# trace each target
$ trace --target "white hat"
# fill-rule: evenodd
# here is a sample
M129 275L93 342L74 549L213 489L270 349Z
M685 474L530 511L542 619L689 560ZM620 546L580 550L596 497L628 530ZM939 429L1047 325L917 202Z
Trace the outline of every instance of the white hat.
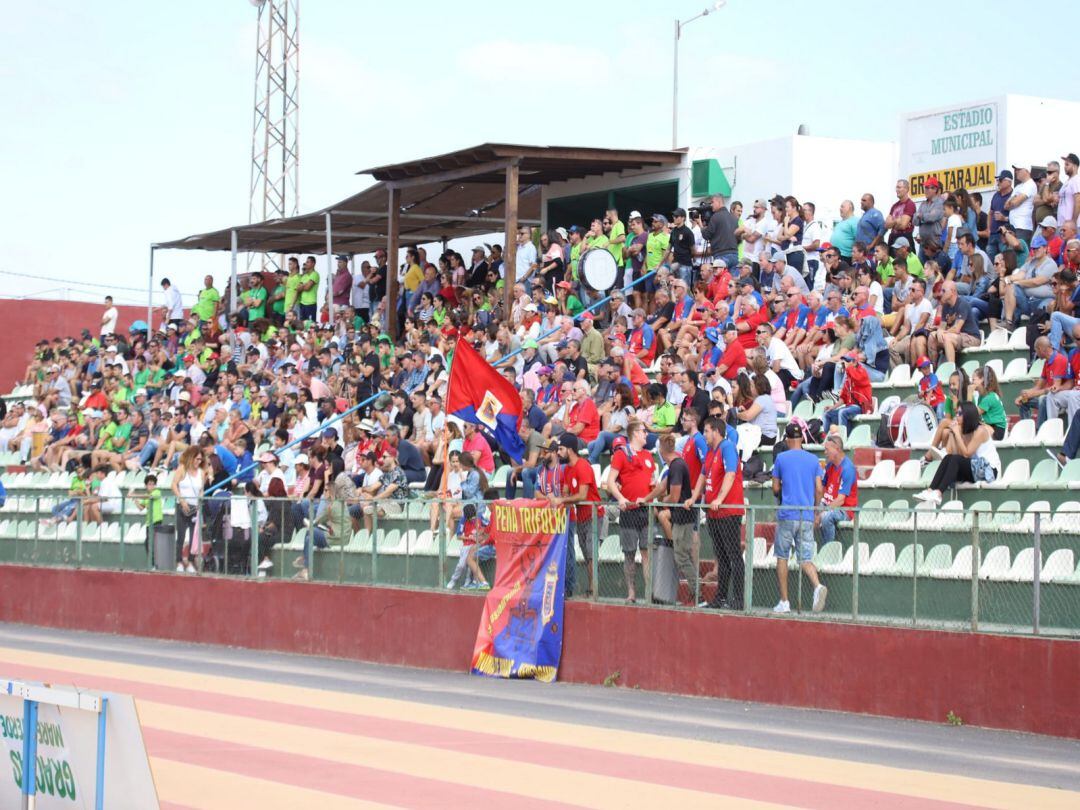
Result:
M140 388L135 391L135 396L147 396L147 390L144 388Z
M556 233L564 239L568 239L568 233L565 227L560 226L555 229Z
M1040 227L1045 227L1056 228L1058 227L1056 218L1048 214L1039 224Z
M107 353L108 352L117 352L118 350L116 345L111 345L106 348Z
M306 465L310 465L308 456L304 453L299 453L295 458L293 463L296 465L302 464Z
M630 212L628 219L642 219L642 215L640 211L634 210Z
M178 400L185 402L190 402L191 396L189 392L185 391L181 391L178 396Z
M528 303L523 308L525 312L538 312L538 309L536 305L532 303Z

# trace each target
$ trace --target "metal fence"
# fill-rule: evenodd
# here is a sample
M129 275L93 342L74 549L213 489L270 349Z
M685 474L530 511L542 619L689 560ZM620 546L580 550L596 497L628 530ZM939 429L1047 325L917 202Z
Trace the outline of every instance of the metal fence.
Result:
M774 614L785 588L790 613L836 620L925 627L1080 636L1080 575L1076 552L1080 539L1080 512L1023 511L1005 504L999 510L974 508L857 509L851 517L827 509L805 510L795 518L777 506L748 506L730 517L680 505L650 504L621 514L613 503L574 530L573 598L754 614ZM487 504L479 504L479 524L468 505L419 495L403 501L275 500L222 493L202 499L197 506L178 506L167 492L157 523L149 493L132 490L110 503L98 499L13 493L0 513L0 562L261 578L298 578L324 582L481 590L494 579L494 562L482 521ZM815 611L815 579L828 589L821 612Z

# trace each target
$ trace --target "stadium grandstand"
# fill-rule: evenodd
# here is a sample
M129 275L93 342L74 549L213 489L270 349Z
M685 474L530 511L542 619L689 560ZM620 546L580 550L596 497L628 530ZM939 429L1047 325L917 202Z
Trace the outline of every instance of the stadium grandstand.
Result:
M491 499L546 498L575 512L578 540L565 583L573 598L747 612L810 612L852 620L1074 635L1080 633L1080 459L1080 313L1077 156L1070 153L1034 180L1026 167L1002 172L988 197L927 178L918 202L903 179L888 203L854 189L833 224L817 220L813 202L783 195L742 202L714 194L688 210L596 210L589 220L518 228L511 274L501 245L478 242L469 255L409 247L395 268L384 251L338 255L332 277L321 277L314 256L289 255L284 271L243 276L231 295L228 280L207 276L190 309L166 278L148 321L123 322L107 300L99 323L77 335L44 334L3 404L0 444L5 499L0 515L0 559L19 563L164 571L192 577L212 575L485 590L494 574L485 519ZM521 394L520 462L496 434L455 416L447 401L452 363L465 342Z

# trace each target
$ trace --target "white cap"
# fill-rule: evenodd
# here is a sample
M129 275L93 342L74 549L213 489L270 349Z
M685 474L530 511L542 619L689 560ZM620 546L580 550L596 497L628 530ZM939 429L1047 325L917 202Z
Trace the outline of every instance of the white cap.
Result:
M640 211L634 210L630 212L628 219L642 219L642 215Z
M1056 228L1058 227L1056 218L1048 214L1040 223L1040 227L1047 227Z
M295 457L294 461L294 465L302 464L306 465L310 465L308 456L304 453L300 453Z
M555 229L556 233L560 235L564 239L568 239L568 233L565 227L560 226Z

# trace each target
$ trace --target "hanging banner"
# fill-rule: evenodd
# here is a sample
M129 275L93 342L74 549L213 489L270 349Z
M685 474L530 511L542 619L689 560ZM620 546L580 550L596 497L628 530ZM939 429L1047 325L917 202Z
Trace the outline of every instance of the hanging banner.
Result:
M496 550L496 576L494 586L487 595L470 668L473 674L505 678L531 678L546 682L555 681L561 656L565 583L563 579L565 556L568 552L568 509L552 508L546 500L514 500L493 503L490 530Z

